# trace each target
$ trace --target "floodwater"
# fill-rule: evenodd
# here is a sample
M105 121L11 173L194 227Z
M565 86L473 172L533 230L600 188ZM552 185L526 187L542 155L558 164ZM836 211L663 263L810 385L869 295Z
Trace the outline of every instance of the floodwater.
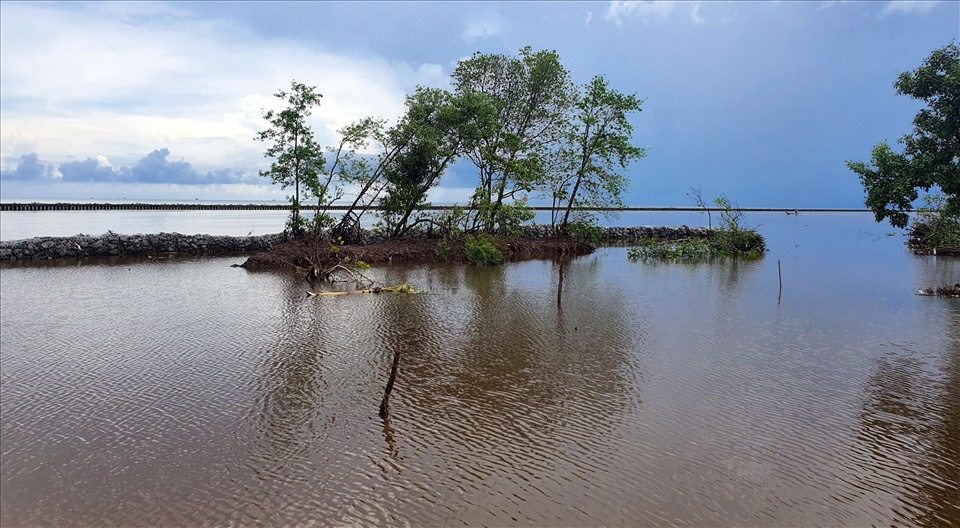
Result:
M411 283L424 293L307 298L307 283L287 275L230 268L239 258L131 260L3 266L0 276L0 434L0 524L6 526L283 525L561 525L956 526L960 518L960 300L913 295L918 288L960 282L960 259L913 256L868 215L751 215L771 247L765 258L690 264L628 261L625 248L608 248L567 262L531 261L484 269L456 265L388 266L370 271L382 284ZM393 355L402 355L388 421L376 416ZM619 223L649 224L648 217L623 215ZM666 224L701 222L694 216Z

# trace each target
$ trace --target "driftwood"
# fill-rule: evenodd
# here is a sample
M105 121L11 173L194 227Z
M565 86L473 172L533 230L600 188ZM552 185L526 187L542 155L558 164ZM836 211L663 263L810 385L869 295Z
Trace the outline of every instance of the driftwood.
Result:
M394 354L390 375L379 410L379 416L384 419L389 418L389 399L394 386L397 375L400 356L400 349L398 348Z
M312 297L327 296L337 296L359 294L397 293L405 293L407 294L420 293L408 284L400 284L400 285L389 287L377 287L370 289L364 289L351 291L333 292L319 292L319 293L308 291L308 296Z

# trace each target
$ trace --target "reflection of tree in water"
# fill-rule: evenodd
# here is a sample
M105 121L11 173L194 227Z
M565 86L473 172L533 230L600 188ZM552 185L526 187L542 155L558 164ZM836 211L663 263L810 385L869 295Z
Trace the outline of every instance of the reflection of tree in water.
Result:
M868 380L867 395L861 415L861 429L857 439L866 445L872 456L872 462L884 468L879 474L894 473L898 479L896 484L901 486L906 482L902 506L895 511L899 521L924 526L960 526L960 307L954 303L946 310L949 321L945 326L944 353L939 359L940 376L926 371L924 361L913 354L879 359L876 372ZM931 329L939 331L934 324Z
M566 265L561 308L556 301L557 274L547 262L515 269L531 273L529 287L522 273L508 275L504 267L460 268L466 293L424 305L433 315L420 327L434 330L422 347L433 351L403 357L398 390L409 398L409 414L416 414L416 420L445 431L442 436L482 455L496 449L498 461L517 449L515 463L535 460L534 452L555 450L572 439L585 442L600 441L612 417L623 410L636 386L632 350L637 346L636 318L617 287L603 283L592 260Z
M292 276L285 288L279 323L272 333L277 339L276 345L265 359L263 376L258 377L258 407L252 410L251 422L257 430L262 441L257 447L261 452L254 457L265 465L258 469L273 478L282 478L297 471L310 452L317 431L314 430L317 412L321 405L326 384L321 377L323 355L321 345L328 326L324 322L323 303L305 302L303 282Z
M407 375L408 365L417 363L421 357L434 355L438 347L437 334L426 305L429 301L428 296L407 295L385 296L382 303L378 303L379 312L376 350L381 351L379 361L383 367L376 373L381 389L386 384L394 356L399 353L399 365L395 390L390 400L391 413L395 411L396 402L405 400L412 387ZM395 463L399 463L402 459L390 417L383 419L383 433L386 444L386 455ZM388 476L386 466L381 466L384 478ZM395 464L393 466L399 473L400 467Z

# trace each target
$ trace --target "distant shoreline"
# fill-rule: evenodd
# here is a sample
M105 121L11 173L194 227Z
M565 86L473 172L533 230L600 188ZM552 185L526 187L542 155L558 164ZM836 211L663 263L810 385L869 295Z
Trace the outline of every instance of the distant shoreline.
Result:
M235 211L251 210L284 211L289 209L289 204L282 203L272 204L259 204L255 203L241 204L175 203L112 203L108 202L98 203L83 203L61 202L51 203L29 202L14 202L12 203L0 203L0 212L80 211L114 210L187 211L224 210ZM737 209L746 212L786 212L809 213L869 213L869 209L823 208L777 208L773 207L759 208L743 207ZM583 211L609 212L701 212L705 209L689 207L631 206L622 208L577 208ZM436 205L425 209L436 211L449 210L455 207L450 205ZM347 211L349 206L329 206L328 211ZM550 211L555 209L547 206L531 206L534 211ZM301 210L317 210L317 205L302 205ZM723 211L719 208L710 208L709 211ZM375 206L371 210L379 210Z

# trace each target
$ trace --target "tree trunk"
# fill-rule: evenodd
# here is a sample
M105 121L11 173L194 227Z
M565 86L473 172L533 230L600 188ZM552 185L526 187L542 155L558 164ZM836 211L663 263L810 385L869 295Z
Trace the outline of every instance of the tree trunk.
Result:
M583 139L583 147L581 163L574 186L573 185L566 210L561 225L561 232L565 232L569 221L569 217L573 206L575 202L579 187L585 174L588 161L592 155L592 146L589 140L590 125L586 124Z

